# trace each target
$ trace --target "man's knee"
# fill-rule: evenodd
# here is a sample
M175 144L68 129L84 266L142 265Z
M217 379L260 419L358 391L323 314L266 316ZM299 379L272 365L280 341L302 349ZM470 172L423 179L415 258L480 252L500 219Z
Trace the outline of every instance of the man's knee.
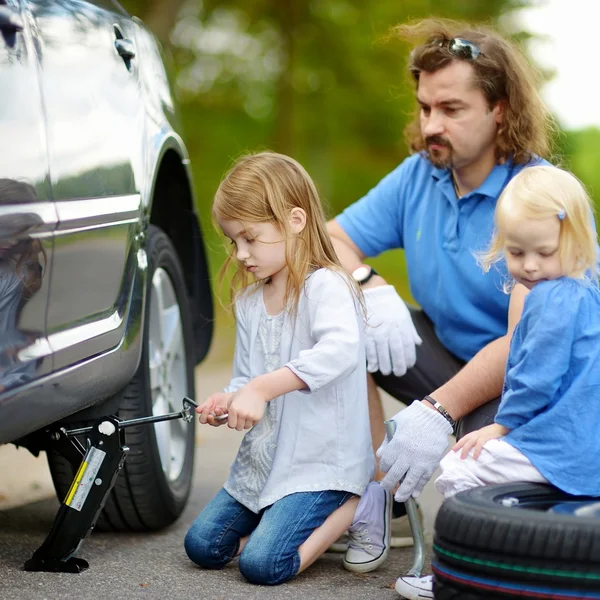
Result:
M221 544L218 544L213 531L206 527L201 523L195 522L187 533L184 542L184 546L186 553L191 560L198 565L204 568L211 569L220 569L230 562L237 551L237 547L226 547Z
M282 553L281 548L274 548L263 544L255 543L250 539L240 556L239 567L242 574L249 582L260 585L277 585L290 580L297 574L300 566L300 558L297 551L289 555Z

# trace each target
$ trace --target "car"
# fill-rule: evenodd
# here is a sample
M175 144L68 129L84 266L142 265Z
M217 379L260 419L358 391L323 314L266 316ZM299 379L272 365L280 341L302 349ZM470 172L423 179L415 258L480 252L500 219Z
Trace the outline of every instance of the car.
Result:
M213 301L201 225L195 205L189 159L160 46L144 25L111 0L4 0L0 2L0 130L2 137L0 168L0 444L11 443L28 448L35 454L46 450L52 477L59 497L64 499L77 469L51 443L51 433L92 423L109 415L127 419L180 411L183 397L194 398L194 367L206 357L212 337ZM176 520L183 510L191 489L194 454L194 423L180 419L123 429L128 456L96 525L103 530L143 531L160 529Z

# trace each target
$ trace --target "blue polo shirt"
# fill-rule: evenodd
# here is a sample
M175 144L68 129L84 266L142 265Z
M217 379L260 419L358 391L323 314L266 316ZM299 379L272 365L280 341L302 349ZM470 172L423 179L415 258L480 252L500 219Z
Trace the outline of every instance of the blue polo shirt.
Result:
M376 256L388 249L404 248L412 295L432 321L438 338L447 349L462 360L468 361L484 346L506 333L509 297L502 289L508 278L504 262L500 262L486 274L481 270L474 253L487 249L493 233L493 214L498 197L506 185L525 165L514 165L511 161L495 166L481 186L459 200L454 191L450 169L436 169L422 154L415 154L404 161L365 196L347 208L336 220L361 251L368 257ZM539 158L528 164L548 164Z

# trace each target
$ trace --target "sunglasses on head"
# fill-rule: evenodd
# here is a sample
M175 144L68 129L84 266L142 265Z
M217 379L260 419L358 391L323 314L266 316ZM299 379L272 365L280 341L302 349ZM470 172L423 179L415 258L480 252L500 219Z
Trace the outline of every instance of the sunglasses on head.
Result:
M437 40L433 42L441 47L447 47L449 53L458 58L466 60L474 61L478 59L478 57L483 55L481 49L474 43L468 40L461 38L453 38L451 39L447 39Z

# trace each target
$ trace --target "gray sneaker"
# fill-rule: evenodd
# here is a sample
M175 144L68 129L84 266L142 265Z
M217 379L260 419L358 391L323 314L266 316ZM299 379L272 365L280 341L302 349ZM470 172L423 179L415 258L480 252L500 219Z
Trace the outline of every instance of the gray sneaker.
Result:
M391 519L391 529L390 548L401 548L413 546L414 542L410 526L407 515ZM347 531L329 547L328 552L343 553L348 551L349 536ZM422 529L423 526L423 519L421 510L419 505L417 505L417 510Z
M343 560L343 566L350 571L362 573L367 573L379 567L386 559L389 552L391 511L392 507L392 497L391 492L385 490L376 482L371 482L366 489L357 506L353 522L348 531L349 537L348 549Z
M419 578L417 577L400 577L395 584L395 590L403 597L408 600L434 599L432 588L433 584L433 577L430 575Z

